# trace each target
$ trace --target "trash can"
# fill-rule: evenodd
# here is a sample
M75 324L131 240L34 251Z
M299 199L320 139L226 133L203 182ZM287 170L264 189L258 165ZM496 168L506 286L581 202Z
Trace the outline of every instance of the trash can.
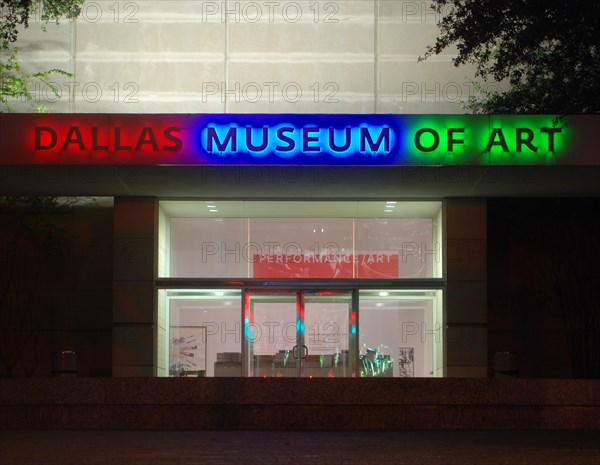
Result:
M77 365L76 352L68 350L52 352L52 377L75 377L77 373Z
M494 357L493 369L494 377L500 378L504 377L517 378L519 374L518 354L515 352L503 351L505 352L495 352Z

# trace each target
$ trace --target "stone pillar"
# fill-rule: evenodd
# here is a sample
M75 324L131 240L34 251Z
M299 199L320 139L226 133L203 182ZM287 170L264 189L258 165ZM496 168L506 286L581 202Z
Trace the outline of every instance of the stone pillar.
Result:
M130 197L117 197L114 201L114 245L113 304L113 377L155 376L156 359L155 326L155 296L154 283L156 264L156 238L158 211L158 201L154 198Z
M444 200L443 213L445 244L447 289L444 295L445 320L445 377L487 377L487 204L486 199L472 198L449 198Z

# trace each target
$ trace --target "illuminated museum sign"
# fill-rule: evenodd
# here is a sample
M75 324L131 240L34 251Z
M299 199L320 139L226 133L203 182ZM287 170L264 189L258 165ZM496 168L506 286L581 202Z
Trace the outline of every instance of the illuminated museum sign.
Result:
M208 165L347 165L370 166L419 165L599 165L598 148L599 118L595 116L473 116L451 115L339 115L279 114L201 114L195 115L173 114L54 114L50 115L0 114L0 164Z

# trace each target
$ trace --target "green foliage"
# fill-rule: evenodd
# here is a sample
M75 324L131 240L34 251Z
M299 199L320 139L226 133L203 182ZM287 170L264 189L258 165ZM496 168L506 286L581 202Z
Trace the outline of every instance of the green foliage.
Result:
M56 22L63 18L72 19L76 18L81 12L81 8L85 0L0 0L0 10L2 14L0 16L0 50L8 50L9 46L17 40L20 26L28 28L31 16L36 15L42 22L46 24L51 21Z
M423 60L452 46L457 46L458 54L453 61L456 66L468 63L476 65L476 75L486 80L490 78L510 83L509 91L485 93L480 98L471 97L466 108L476 113L529 113L568 114L600 112L600 2L576 0L570 2L554 0L534 0L515 2L504 0L482 2L478 0L433 0L433 8L444 15L438 26L442 33L419 60Z
M13 45L18 38L19 28L29 26L30 18L34 15L41 20L42 24L46 24L51 21L56 22L63 18L72 19L76 18L81 12L81 7L85 0L0 0L0 111L10 111L9 99L18 99L28 102L35 106L34 98L29 89L35 81L41 82L57 96L59 91L55 83L48 79L52 76L60 75L70 77L70 73L57 69L34 73L26 73L19 64L17 51ZM36 111L45 113L45 107L37 106Z
M73 77L70 73L57 69L41 72L29 74L23 71L17 57L17 53L15 50L6 62L0 62L0 113L4 110L10 110L9 99L19 99L35 104L34 98L29 89L36 80L41 82L58 98L60 90L55 82L48 79L52 76L61 75L67 77ZM37 111L41 113L45 113L45 107L37 106Z

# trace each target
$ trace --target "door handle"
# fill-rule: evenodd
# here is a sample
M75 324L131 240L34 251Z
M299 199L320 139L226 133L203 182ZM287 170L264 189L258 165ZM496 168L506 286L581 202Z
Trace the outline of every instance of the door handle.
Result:
M302 345L301 348L302 349L301 356L302 359L306 359L308 355L308 349L306 345Z
M292 355L294 359L306 359L308 355L308 347L305 345L298 345L293 347L292 351Z

